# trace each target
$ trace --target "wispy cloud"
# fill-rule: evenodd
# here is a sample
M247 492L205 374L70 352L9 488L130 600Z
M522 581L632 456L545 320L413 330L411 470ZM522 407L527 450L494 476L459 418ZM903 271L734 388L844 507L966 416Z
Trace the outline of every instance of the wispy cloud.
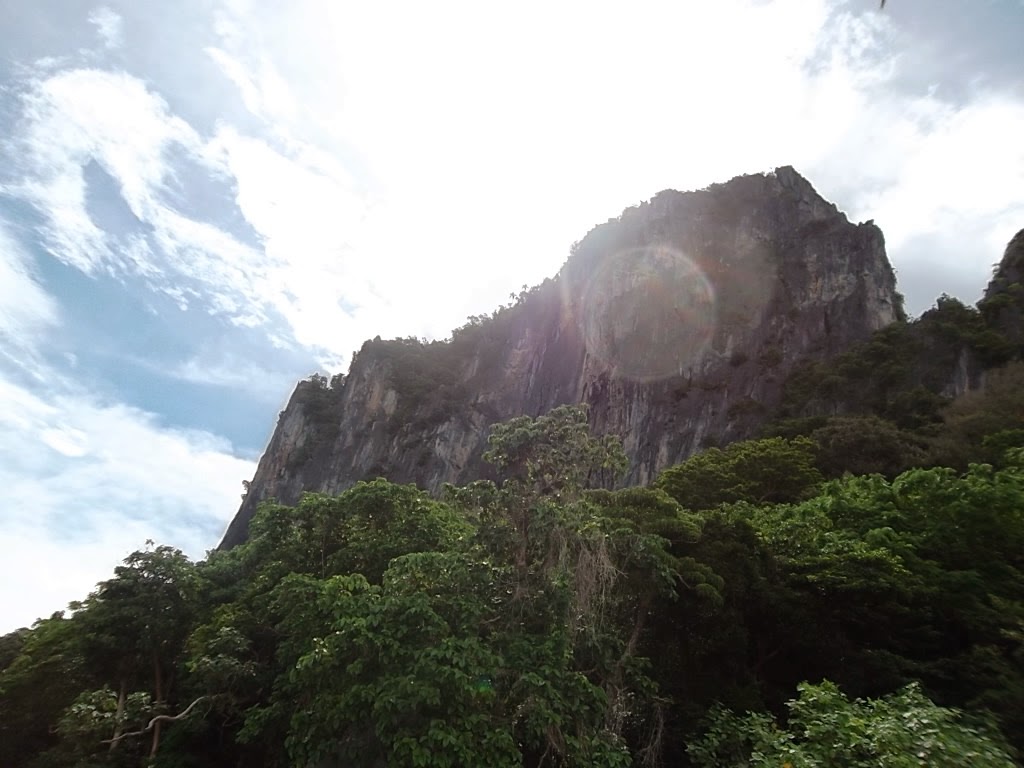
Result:
M173 143L197 147L199 139L186 123L169 115L165 101L148 91L141 81L126 74L92 69L74 69L32 81L21 95L21 128L5 147L15 164L16 180L7 183L7 191L28 201L47 217L44 243L56 257L89 274L101 269L115 273L123 264L114 240L120 234L101 231L87 212L84 167L91 161L99 162L118 183L121 195L136 218L145 221L161 207L158 194L171 170L166 161L166 151Z
M0 634L64 607L69 601L83 597L99 579L106 578L117 561L150 538L183 548L195 558L214 545L237 504L240 481L253 475L253 463L236 457L234 447L211 433L168 428L158 416L92 393L47 364L44 352L51 334L60 332L63 320L57 300L39 284L34 261L14 228L0 220L0 403L0 484L6 493L0 528L0 607ZM73 368L78 358L69 353Z
M22 246L9 231L9 226L0 218L0 360L5 360L7 366L38 375L39 362L37 348L44 334L57 323L59 313L57 304L38 284L32 276L32 262Z
M175 147L202 161L206 144L186 122L171 114L164 99L148 90L142 81L126 74L94 70L70 70L33 82L23 97L23 129L11 143L11 155L19 158L20 180L7 185L8 193L30 201L46 218L43 243L54 256L90 275L100 270L110 274L133 273L147 278L154 289L172 293L187 305L189 289L204 298L204 309L224 313L243 326L261 322L266 268L263 255L211 223L184 216L166 201L168 184L176 175L168 154ZM100 230L89 213L84 168L95 160L117 183L117 191L137 221L149 229L149 236Z
M235 391L243 391L255 396L266 402L276 403L281 400L281 396L293 383L293 377L289 374L269 370L253 362L232 354L220 355L207 353L198 355L170 368L167 372L170 376L190 383L220 387Z
M197 302L202 310L222 314L244 328L265 325L268 336L292 335L303 346L333 352L338 330L349 322L341 301L344 292L357 300L366 280L352 271L353 260L344 258L346 243L363 214L363 204L343 168L314 147L300 144L277 149L267 140L246 136L227 125L207 141L171 112L163 98L149 91L141 80L122 73L80 69L64 71L33 82L23 97L22 128L11 143L12 155L20 157L20 178L6 186L8 193L28 201L45 216L44 244L53 255L86 273L135 274L146 278L152 289L173 295L184 308ZM171 150L183 151L212 177L228 178L239 210L261 240L257 246L244 243L217 223L184 215L173 204L169 186L177 180ZM90 162L100 163L145 234L102 230L90 214L85 169ZM288 323L284 328L271 325L269 310Z
M123 43L123 19L115 12L107 7L100 7L89 13L89 22L95 26L105 49L115 49L121 47Z

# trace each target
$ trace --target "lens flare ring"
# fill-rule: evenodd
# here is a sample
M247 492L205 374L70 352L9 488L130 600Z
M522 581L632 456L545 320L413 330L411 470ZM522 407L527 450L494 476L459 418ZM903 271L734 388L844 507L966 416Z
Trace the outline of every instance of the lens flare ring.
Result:
M716 299L714 287L698 264L679 250L666 245L650 245L619 251L602 259L594 270L574 287L573 311L589 354L605 363L616 377L639 381L652 381L686 374L700 368L716 328Z

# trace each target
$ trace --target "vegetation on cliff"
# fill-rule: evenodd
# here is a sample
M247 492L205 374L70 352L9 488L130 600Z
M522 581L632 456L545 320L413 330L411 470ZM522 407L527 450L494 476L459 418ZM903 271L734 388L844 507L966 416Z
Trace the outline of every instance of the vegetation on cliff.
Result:
M970 461L1000 462L1006 448L1024 446L1024 336L1024 294L1020 284L1024 230L1012 239L984 297L975 309L945 295L917 320L895 323L873 334L868 340L833 358L807 360L786 379L780 408L764 428L764 434L786 437L809 436L817 446L817 467L829 477L837 477L845 472L895 474L916 466L949 466L964 470Z

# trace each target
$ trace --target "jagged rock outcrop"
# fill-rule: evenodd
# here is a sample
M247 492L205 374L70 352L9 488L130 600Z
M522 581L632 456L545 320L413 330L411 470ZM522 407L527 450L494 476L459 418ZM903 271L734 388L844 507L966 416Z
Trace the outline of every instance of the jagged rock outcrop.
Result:
M269 497L293 504L305 490L337 492L364 478L380 475L434 489L487 474L479 459L491 424L520 414L537 415L564 403L588 403L594 429L621 437L631 461L626 483L646 483L660 470L709 445L750 437L779 400L781 384L796 363L809 355L831 356L903 316L881 231L873 223L853 224L791 167L768 174L746 176L696 192L665 191L592 230L576 247L557 277L521 295L516 303L454 332L451 341L427 343L405 340L367 342L353 359L348 376L300 382L283 414L239 511L225 535L222 547L242 542L258 502Z
M980 310L991 327L1004 336L1019 357L1024 351L1024 230L1021 230L1010 240L979 305Z

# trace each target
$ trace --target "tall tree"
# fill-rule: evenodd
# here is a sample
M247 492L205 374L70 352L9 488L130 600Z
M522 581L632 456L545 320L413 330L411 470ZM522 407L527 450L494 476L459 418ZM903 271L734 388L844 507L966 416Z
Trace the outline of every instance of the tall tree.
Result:
M175 670L194 619L197 602L198 583L193 564L182 552L166 545L133 552L115 570L115 578L102 582L81 608L81 629L85 636L84 653L90 664L104 671L117 691L118 701L110 747L115 750L119 742L124 721L122 714L132 686L141 685L147 680L154 715L166 714L175 680ZM148 731L151 757L155 755L160 745L163 721L158 719Z
M686 508L697 511L713 508L721 504L745 501L757 504L783 503L801 500L811 495L823 479L815 464L815 444L807 438L787 439L776 437L733 443L724 449L712 448L662 472L655 484Z

